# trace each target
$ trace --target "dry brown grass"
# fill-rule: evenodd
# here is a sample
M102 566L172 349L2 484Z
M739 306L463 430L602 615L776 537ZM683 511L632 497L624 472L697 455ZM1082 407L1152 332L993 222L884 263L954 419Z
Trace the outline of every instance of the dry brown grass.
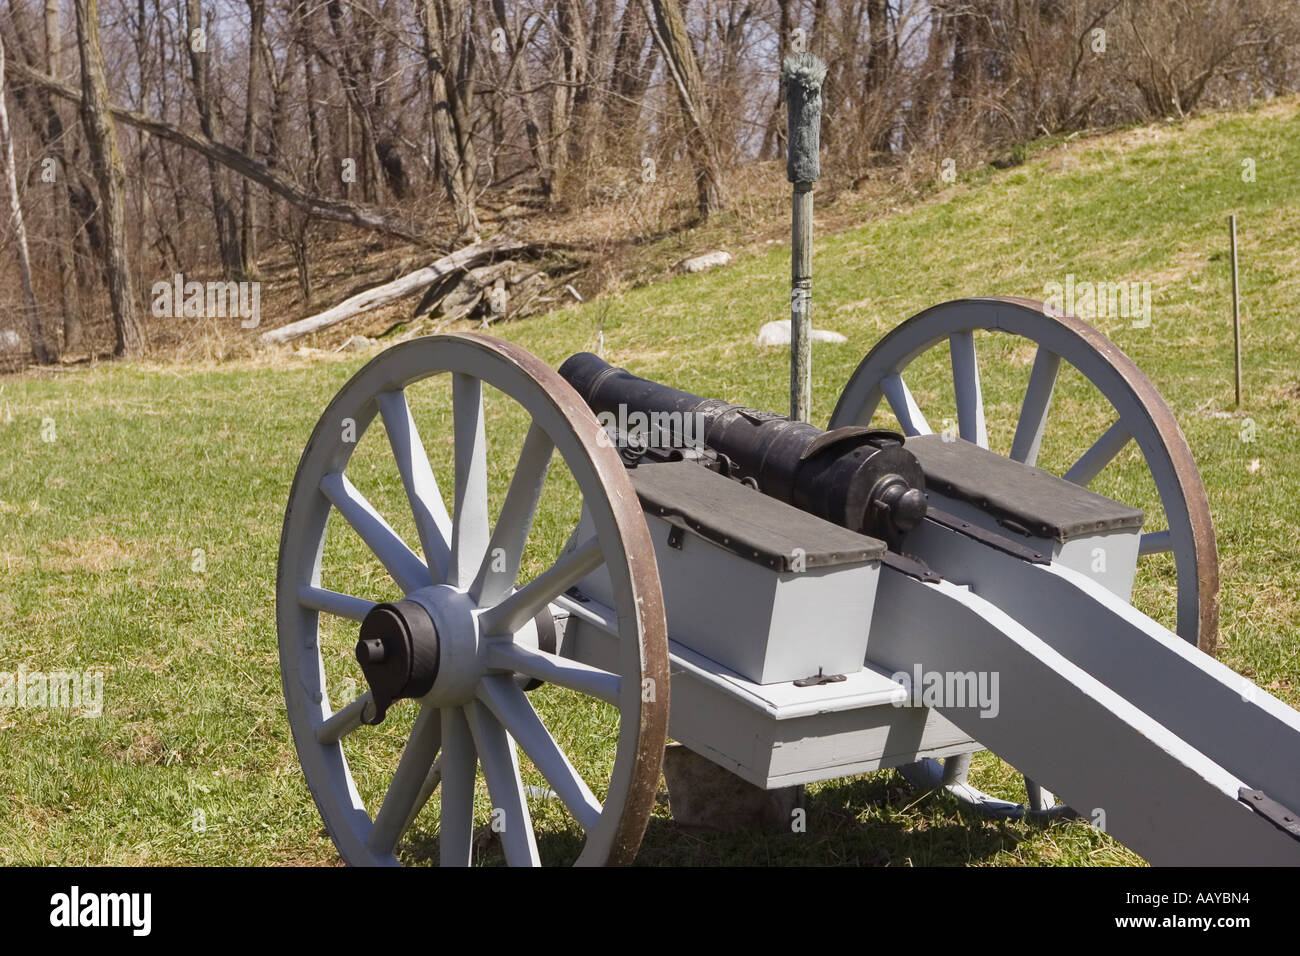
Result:
M788 239L790 190L783 161L763 161L736 166L726 173L728 210L707 222L698 221L690 169L685 162L658 166L653 181L643 181L639 165L609 165L593 176L583 194L551 208L529 208L501 196L482 215L487 232L508 230L524 238L576 247L571 272L558 278L547 308L565 307L574 300L563 287L570 284L586 301L671 277L681 259L720 248L742 257ZM347 359L352 352L335 352L354 336L385 338L385 345L408 335L482 326L477 320L447 323L433 317L413 318L414 298L372 311L284 347L267 348L259 341L261 332L323 310L364 289L424 265L436 255L374 237L325 226L311 248L313 291L309 300L302 300L292 257L283 245L266 249L261 261L261 326L242 330L237 319L148 318L148 367L262 366ZM908 207L933 191L941 157L912 155L895 165L876 166L852 178L830 171L817 188L817 231L832 234ZM1195 131L1222 120L1223 113L1205 113L1178 123L1164 121L1122 130L1089 130L1068 136L1043 156L1046 170L1089 168L1109 162L1108 157L1164 141L1178 130ZM1300 112L1300 97L1293 96L1260 103L1252 112L1272 118L1293 118ZM1194 254L1149 279L1166 285L1196 273L1205 264ZM109 343L110 329L102 313L92 317L91 337L102 351ZM958 171L968 170L990 157L973 154L956 157ZM96 363L89 355L66 356L75 369ZM960 182L944 187L948 198L977 186ZM839 307L849 311L870 311L874 304L867 300ZM23 363L11 363L0 371L24 371ZM194 273L185 278L204 281L218 277Z

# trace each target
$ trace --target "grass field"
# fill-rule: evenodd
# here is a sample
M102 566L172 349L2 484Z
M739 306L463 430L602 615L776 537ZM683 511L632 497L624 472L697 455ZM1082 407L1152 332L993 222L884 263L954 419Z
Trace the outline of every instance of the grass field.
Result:
M101 717L50 709L0 707L0 862L46 864L329 864L338 862L300 773L283 710L274 621L275 566L282 511L299 454L321 410L363 359L307 362L189 367L123 363L74 373L0 379L0 672L100 668L105 676ZM1178 415L1210 491L1222 563L1221 659L1293 705L1300 704L1300 495L1300 332L1293 304L1300 299L1300 104L1293 98L1243 113L1141 129L1034 150L1021 167L977 170L911 208L816 242L814 322L847 334L850 344L815 350L814 422L824 423L852 369L883 332L926 305L970 294L1044 295L1045 282L1150 281L1153 322L1144 329L1111 317L1095 322L1149 374ZM917 795L888 771L809 788L807 833L706 835L681 831L660 805L639 857L646 864L1118 864L1139 862L1129 851L1080 822L1043 826L972 819L945 797ZM786 355L751 344L760 323L786 315L789 248L775 245L717 272L652 285L499 330L552 364L603 339L606 359L667 383L759 407L786 405ZM994 448L1007 449L1032 354L1020 345L979 339ZM1075 458L1109 422L1079 378L1062 377L1040 463L1058 467ZM549 688L538 695L543 710L580 749L575 758L589 769L608 757L609 713L565 710L563 697ZM1240 217L1247 399L1234 410L1226 226L1229 212ZM395 517L402 492L377 438L368 435L353 466L371 500ZM400 748L405 710L362 742L370 749L355 760L363 791L379 786ZM1162 520L1133 447L1093 487L1146 507ZM1158 558L1142 567L1135 604L1171 625L1172 564ZM326 558L375 598L384 587L356 540L331 532ZM417 414L437 468L447 468L445 390L433 386L420 395ZM940 373L948 357L940 353L908 380L932 423L953 415ZM973 781L1000 796L1024 795L1015 773L987 753L976 759ZM568 502L557 478L531 567L559 543ZM543 809L547 845L562 855L573 850L571 823ZM405 855L426 857L437 830L421 818ZM518 418L503 412L491 422L493 447L505 447ZM350 631L332 631L341 681ZM490 477L498 502L508 476L504 460ZM1255 181L1243 180L1243 160L1254 160Z

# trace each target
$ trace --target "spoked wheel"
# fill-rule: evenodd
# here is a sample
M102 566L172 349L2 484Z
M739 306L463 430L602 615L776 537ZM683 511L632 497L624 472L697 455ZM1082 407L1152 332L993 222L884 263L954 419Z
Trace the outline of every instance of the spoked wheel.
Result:
M473 855L477 769L481 766L491 804L491 824L511 865L537 865L540 858L518 752L522 751L584 834L579 864L627 863L634 857L653 807L667 731L669 674L665 619L652 542L624 465L587 406L556 372L518 347L479 335L445 335L412 340L383 352L355 375L332 401L312 433L293 483L281 541L277 585L278 638L288 715L304 774L332 840L349 864L395 864L400 842L426 804L436 802L438 857L442 864L466 865ZM559 656L547 641L552 601L603 563L611 579L620 636L617 670L599 670ZM616 708L616 750L605 771L580 773L524 691L546 682ZM521 588L516 582L555 451L573 476L596 534L585 541L570 540L553 564ZM417 555L345 474L357 442L376 416L381 417L424 558ZM398 699L419 710L383 793L367 810L342 745L371 733ZM451 373L454 468L453 500L444 502L404 390L425 378ZM327 524L333 511L359 536L403 596L394 602L330 589L325 561ZM492 387L530 419L495 526L490 522L484 384ZM360 622L353 672L364 692L335 711L330 704L321 614ZM335 647L329 669L347 663Z
M1132 440L1138 445L1159 497L1169 528L1142 534L1139 555L1172 552L1177 574L1177 634L1209 653L1214 651L1218 620L1218 560L1209 502L1192 454L1173 414L1144 373L1106 337L1083 321L1036 301L999 297L958 300L934 306L909 318L881 339L851 376L832 416L830 428L868 423L884 399L908 436L932 433L932 428L904 380L904 374L917 357L946 342L949 347L959 437L988 449L989 441L974 335L980 330L1020 337L1037 346L1009 453L1013 460L1036 465L1061 364L1071 365L1111 404L1114 422L1091 443L1062 477L1087 487ZM942 775L944 785L966 787L964 768L952 761ZM1051 803L1027 780L1031 809ZM928 766L916 776L935 779L938 769Z

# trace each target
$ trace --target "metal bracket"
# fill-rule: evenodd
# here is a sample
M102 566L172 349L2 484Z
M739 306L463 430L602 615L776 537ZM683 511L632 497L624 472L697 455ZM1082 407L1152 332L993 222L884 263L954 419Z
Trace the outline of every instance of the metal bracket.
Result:
M881 564L901 573L926 583L937 583L942 580L940 576L934 572L921 560L892 551L888 551L881 558Z
M840 674L825 675L820 667L817 674L804 678L793 681L794 686L799 687L819 686L824 684L842 682L846 680L846 675Z
M1300 815L1267 796L1263 791L1242 787L1239 792L1238 799L1277 827L1300 841Z
M679 525L674 523L670 525L667 543L669 547L677 550L681 550L684 536L683 528Z
M925 519L978 541L983 544L1025 561L1036 564L1051 564L1050 556L1026 546L1010 538L987 530L931 505L928 509Z

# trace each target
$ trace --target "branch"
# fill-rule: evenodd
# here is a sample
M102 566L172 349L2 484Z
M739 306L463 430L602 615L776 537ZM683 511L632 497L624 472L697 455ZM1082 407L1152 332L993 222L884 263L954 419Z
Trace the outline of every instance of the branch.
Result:
M200 132L185 129L123 107L109 106L114 118L156 137L194 151L248 179L258 183L300 210L318 218L340 222L387 235L415 245L427 245L426 238L409 231L385 211L374 207L312 194L295 182L277 175L264 164L223 143L217 142ZM9 60L4 68L9 75L42 88L65 100L79 105L82 99L79 91L17 61Z

